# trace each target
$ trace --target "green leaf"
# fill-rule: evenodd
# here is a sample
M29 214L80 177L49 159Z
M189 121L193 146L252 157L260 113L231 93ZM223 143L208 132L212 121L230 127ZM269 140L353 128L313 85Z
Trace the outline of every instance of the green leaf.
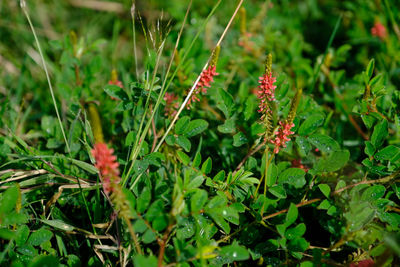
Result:
M313 267L314 266L313 262L309 261L303 261L305 262L301 262L300 267Z
M32 233L29 238L27 242L29 244L34 246L38 246L42 244L47 241L48 241L52 238L53 234L52 232L46 229L42 228L40 228L40 229Z
M201 170L205 175L206 173L206 175L210 173L212 168L212 161L211 157L208 157L206 161L202 164Z
M181 118L177 121L177 122L175 126L175 133L179 135L183 134L185 131L187 127L189 122L190 122L190 118L189 116L185 116Z
M277 177L278 173L278 169L276 165L273 163L271 163L268 168L267 177L267 178L266 182L268 187L269 187L273 186L276 182Z
M239 215L237 211L231 207L223 207L221 211L221 215L222 215L224 219L236 225L239 225Z
M180 239L186 239L192 237L195 233L196 226L195 225L192 220L185 218L180 220L179 219L178 227L176 233L177 238Z
M197 176L190 181L186 188L188 190L194 189L198 187L203 183L205 179L203 175L199 175Z
M96 174L98 173L98 169L91 164L90 164L86 162L74 159L71 159L72 163L84 170L92 174Z
M15 232L8 229L2 228L0 228L0 239L5 240L10 240L15 238Z
M227 234L229 234L231 229L229 223L226 222L222 216L221 211L223 209L219 208L215 208L217 209L209 210L207 212L219 227Z
M245 133L239 132L233 136L233 141L234 139L233 146L238 147L239 147L248 142L248 140L244 134Z
M218 109L219 109L224 113L225 117L225 118L229 118L232 114L232 113L234 106L234 101L232 95L226 91L220 88L218 88L218 92L217 103L216 105Z
M149 188L148 187L144 187L141 192L137 200L137 210L139 213L143 213L148 207L150 203L151 199L151 192Z
M199 150L196 154L192 163L192 166L196 168L200 166L202 158L201 155L201 154Z
M377 119L373 116L369 115L361 115L361 117L366 127L369 129L372 127L376 120Z
M310 116L302 123L298 131L298 134L301 135L308 135L315 131L318 127L322 125L324 121L324 117L322 114L318 114L318 113Z
M177 155L179 160L185 165L189 165L190 161L190 159L188 155L181 151L177 151Z
M361 200L371 201L376 200L384 196L385 192L385 187L382 185L373 185L375 186L368 187L363 193L361 197Z
M371 59L367 67L366 72L367 75L369 79L371 78L373 73L375 64L375 60L373 59Z
M286 192L283 186L282 185L279 185L272 187L268 189L268 193L269 192L273 195L280 199L285 199L287 196Z
M175 143L175 136L173 135L168 135L165 139L166 143L170 146L173 146Z
M318 209L326 210L329 209L330 205L331 206L330 202L326 199L322 201L317 208Z
M54 256L50 255L38 255L40 256L36 256L29 264L28 267L56 267L60 266L59 260Z
M245 105L244 112L243 110L244 120L246 121L250 119L251 117L255 112L256 105L256 101L251 97L248 97L246 100Z
M296 220L298 216L298 209L295 204L291 203L287 213L286 216L285 223L286 227L287 227L294 223Z
M396 155L400 153L400 148L396 146L392 145L389 145L379 151L375 154L375 159L380 160L392 160Z
M28 226L24 225L22 225L22 226L18 228L15 237L15 241L17 246L21 246L25 244L27 240L30 233Z
M331 172L336 171L340 169L345 166L348 161L350 157L350 154L348 150L343 150L341 151L334 151L328 158L324 159L320 159L320 160L317 164L316 169L320 172Z
M191 205L191 211L195 213L200 211L204 206L208 199L208 195L207 191L200 189L198 189L192 196L190 201Z
M384 119L376 125L375 124L374 130L371 137L371 143L375 146L373 147L378 148L382 145L388 134L388 122Z
M284 237L287 226L284 224L278 224L280 225L276 225L277 232L283 237Z
M189 152L191 148L191 143L188 138L187 138L184 136L178 136L176 139L176 143L180 146L187 152Z
M145 221L142 219L137 219L134 224L133 226L135 231L138 233L142 233L149 228L147 227L149 226L147 226Z
M217 128L219 132L224 133L234 133L235 131L235 120L234 118L230 118L230 119L225 120L224 124L218 126Z
M127 134L127 135L125 139L125 146L129 146L133 144L135 140L136 137L135 132L131 131Z
M57 219L55 220L51 220L41 219L40 221L44 223L57 229L65 231L72 231L76 228L75 227L68 224L62 221Z
M164 212L164 205L162 200L160 198L152 203L151 204L146 213L146 219L150 222L151 222L157 218L158 216L163 214Z
M308 137L308 140L321 151L324 152L328 152L330 153L334 151L340 150L340 146L339 145L334 139L329 136L322 134L317 133Z
M134 266L137 267L157 267L157 258L154 256L148 256L148 257L141 255L136 255L134 258Z
M329 198L331 190L332 189L328 186L330 185L324 184L319 184L318 186L322 193L328 198Z
M287 169L280 174L278 180L279 183L287 183L295 187L296 188L302 188L306 183L305 177L305 172L303 169L297 168L291 168Z
M16 184L9 188L1 195L0 202L0 219L5 215L15 209L20 193L19 189Z
M291 240L295 238L303 236L306 230L306 225L303 223L301 223L296 226L292 228L286 230L285 235L285 237L289 240Z
M226 174L224 170L219 171L215 176L214 175L213 181L221 181L221 182L225 180L225 176Z
M366 147L365 147L364 151L367 155L371 157L372 156L373 156L376 150L375 148L370 141L365 141L365 143Z
M126 93L123 89L116 85L107 84L104 88L104 91L110 96L114 98L116 98L120 100L128 101L129 99L128 95Z
M197 120L190 121L188 125L183 134L186 137L191 137L199 134L208 128L208 124L209 125L207 121L200 119L195 119Z
M311 150L311 148L312 148L310 143L309 142L305 137L301 136L297 136L296 139L296 143L300 151L300 153L304 155L306 157Z
M241 246L235 241L233 244L228 246L222 247L219 254L223 257L228 259L230 261L228 262L241 261L249 259L250 255L247 249L246 248Z
M310 245L304 238L300 237L301 238L296 238L290 241L288 245L289 250L296 252L302 252L309 248L309 244Z
M147 229L149 230L146 230L142 237L142 240L144 244L149 244L155 241L156 239L156 235L151 229Z

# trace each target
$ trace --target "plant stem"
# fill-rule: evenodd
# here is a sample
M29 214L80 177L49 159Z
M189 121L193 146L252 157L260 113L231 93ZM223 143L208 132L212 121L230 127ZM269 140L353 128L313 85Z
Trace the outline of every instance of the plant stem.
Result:
M44 57L42 51L36 32L30 18L27 8L25 0L20 0L20 5L27 19L33 34L41 59L46 76L46 77L50 91L53 103L56 113L58 120L67 149L67 152L70 153L70 148L67 140L59 113L56 101L53 90L48 71Z
M160 243L160 251L158 257L158 267L162 267L163 260L166 246L168 242L167 243L169 235L172 230L174 225L173 224L169 224L169 225L165 232L164 233L163 237Z

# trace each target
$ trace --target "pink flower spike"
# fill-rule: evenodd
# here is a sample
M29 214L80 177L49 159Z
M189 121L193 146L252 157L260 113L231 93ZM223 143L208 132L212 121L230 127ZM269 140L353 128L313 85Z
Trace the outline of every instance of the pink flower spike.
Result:
M166 116L172 117L176 114L179 107L178 98L178 96L175 96L174 93L170 93L166 92L164 98L164 99L166 102L166 104L164 110L165 113L163 114Z
M114 81L110 80L108 83L108 84L113 85L120 86L118 87L123 88L123 86L122 82L118 80Z
M114 150L108 148L106 144L102 143L96 143L94 147L91 152L96 161L95 166L100 172L102 180L104 192L108 195L112 190L113 184L118 184L120 180L119 175L119 163L115 161L117 159L115 155L113 155Z
M385 26L379 22L375 22L374 26L371 29L371 33L372 35L377 37L381 39L382 40L386 39L388 35Z
M206 94L207 92L207 88L211 87L211 83L214 82L213 78L218 75L220 74L216 72L216 66L214 65L209 65L207 69L203 70L203 71L200 76L199 80L194 90L192 95L187 104L187 109L190 109L190 105L194 102L199 102L200 100L201 99L197 96L201 93Z
M260 77L259 78L259 88L256 94L257 96L260 100L258 112L263 114L262 119L264 118L265 114L265 113L270 112L268 101L274 101L275 99L275 92L276 86L273 84L276 82L276 78L272 76L272 73L267 73Z
M277 131L275 135L275 139L269 141L273 144L275 144L274 151L275 154L279 153L281 147L285 148L286 147L286 143L291 140L290 139L289 136L295 133L290 129L294 127L294 124L292 123L287 123L279 122L280 126Z

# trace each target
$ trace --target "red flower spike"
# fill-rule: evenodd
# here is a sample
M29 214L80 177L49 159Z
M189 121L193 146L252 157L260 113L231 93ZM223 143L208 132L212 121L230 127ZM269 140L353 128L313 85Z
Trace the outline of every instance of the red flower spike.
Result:
M377 37L381 39L382 40L386 39L388 35L385 26L379 22L375 22L374 26L371 29L371 33L372 35Z
M114 81L110 80L108 83L108 84L113 85L120 86L118 87L123 88L123 86L122 82L118 80Z
M354 263L352 263L348 266L353 267L373 267L374 265L374 261L371 259L366 259L368 260L364 260Z
M178 98L178 96L175 96L174 93L170 93L166 92L164 98L164 99L166 102L165 109L164 107L164 112L165 116L174 117L176 114L179 107Z
M119 175L119 163L115 161L117 159L115 155L113 155L114 150L108 148L106 144L102 143L96 143L94 147L91 152L94 157L96 162L95 166L100 172L102 178L103 188L105 193L108 194L112 191L113 184L118 184L120 180Z
M275 144L274 153L277 154L280 150L281 147L285 148L286 147L286 143L291 140L290 139L289 136L295 133L291 131L291 128L295 126L294 125L293 123L287 123L279 122L280 126L278 129L278 130L275 135L276 136L274 140L270 140L271 144Z
M187 108L190 109L190 105L194 102L199 102L200 98L198 97L200 93L206 94L207 92L207 87L211 87L211 83L215 80L213 80L214 76L216 76L220 74L216 72L216 66L214 65L209 65L207 69L206 69L201 73L200 78L194 90L192 95L187 104Z
M276 82L276 78L272 76L272 73L267 73L260 77L259 78L259 89L257 92L257 96L260 100L259 108L257 112L262 113L270 112L267 101L274 101L275 99L275 92L276 86L273 84ZM264 116L263 114L262 119Z

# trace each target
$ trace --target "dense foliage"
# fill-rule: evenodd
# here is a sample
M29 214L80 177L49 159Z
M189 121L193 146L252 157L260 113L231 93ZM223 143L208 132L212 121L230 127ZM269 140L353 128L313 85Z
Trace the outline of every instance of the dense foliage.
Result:
M400 4L390 0L348 1L321 0L293 1L136 1L31 1L0 1L0 266L256 266L398 266L400 262L400 53Z

